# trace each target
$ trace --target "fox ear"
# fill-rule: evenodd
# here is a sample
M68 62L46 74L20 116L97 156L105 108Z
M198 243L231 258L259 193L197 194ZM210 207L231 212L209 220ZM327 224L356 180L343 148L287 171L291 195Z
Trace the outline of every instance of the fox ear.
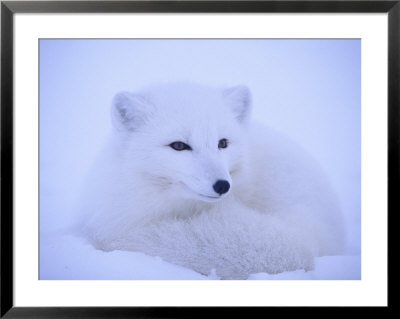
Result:
M243 123L247 120L250 115L251 111L251 95L250 91L247 86L241 85L230 88L224 90L223 93L225 100L227 101L239 122Z
M117 130L122 131L133 131L145 123L148 118L149 113L150 109L150 105L143 96L134 94L127 92L122 92L117 94L114 98L112 103L111 116L113 125Z

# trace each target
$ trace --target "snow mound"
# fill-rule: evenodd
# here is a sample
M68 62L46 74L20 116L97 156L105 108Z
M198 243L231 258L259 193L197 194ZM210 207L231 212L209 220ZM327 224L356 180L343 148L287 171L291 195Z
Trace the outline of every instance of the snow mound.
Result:
M165 262L159 257L153 257L138 252L118 251L106 252L95 249L83 239L70 235L63 235L51 236L41 236L40 251L40 280L47 280L216 280L220 280L214 269L207 277L192 270ZM249 280L360 280L361 256L331 256L327 257L316 258L314 271L308 271L300 270L272 275L264 273L253 274L249 276Z

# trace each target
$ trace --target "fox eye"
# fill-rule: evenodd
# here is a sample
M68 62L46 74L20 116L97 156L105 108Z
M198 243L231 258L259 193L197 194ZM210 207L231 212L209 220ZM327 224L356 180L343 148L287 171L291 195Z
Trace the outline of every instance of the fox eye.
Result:
M218 144L218 148L220 149L223 148L227 148L228 144L228 140L224 138L225 139L221 139Z
M190 150L192 150L192 148L188 145L185 143L179 141L175 141L177 142L174 142L168 145L172 148L177 151Z

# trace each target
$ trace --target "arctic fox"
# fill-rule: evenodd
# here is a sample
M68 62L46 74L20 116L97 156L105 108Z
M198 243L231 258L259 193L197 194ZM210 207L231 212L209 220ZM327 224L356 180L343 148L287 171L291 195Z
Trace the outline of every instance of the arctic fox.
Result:
M221 89L192 84L165 84L151 87L138 93L120 93L115 96L111 110L113 132L93 169L83 195L85 213L81 230L95 247L104 251L117 250L139 251L194 270L207 276L213 269L221 279L246 279L250 274L264 272L272 274L300 269L312 270L315 256L342 254L344 243L344 230L341 213L333 191L317 164L296 144L274 131L251 121L251 95L246 85Z

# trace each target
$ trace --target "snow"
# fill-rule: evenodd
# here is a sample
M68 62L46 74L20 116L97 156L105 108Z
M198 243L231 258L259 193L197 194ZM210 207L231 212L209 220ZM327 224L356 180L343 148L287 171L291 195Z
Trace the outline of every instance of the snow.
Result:
M348 279L356 280L361 278L361 53L360 40L160 40L61 40L41 39L40 44L40 279L180 279L219 280L215 271L206 276L141 253L120 251L106 252L96 250L82 239L65 233L66 227L75 221L74 206L86 173L99 149L108 135L110 127L109 108L113 96L119 91L133 91L152 83L185 80L219 86L246 84L252 92L254 107L253 117L289 135L310 152L327 172L340 199L346 222L348 246L344 256L317 257L314 271L298 271L274 275L253 273L248 279L255 280L297 279L312 280Z
M249 276L248 280L357 280L361 279L361 260L360 256L326 256L315 258L315 269L311 271L299 270L292 272L286 272L274 275L263 273L253 274Z
M99 280L103 279L118 280L150 279L154 280L167 279L175 280L182 279L208 279L192 270L164 262L161 258L148 256L142 253L136 252L119 251L105 252L93 249L93 247L82 239L71 235L60 235L62 236L46 237L42 238L40 254L46 256L52 256L51 262L45 263L40 268L40 279L47 279L84 280Z
M116 251L108 252L93 249L93 247L83 239L72 235L64 235L45 236L41 237L41 247L40 254L44 256L52 256L51 262L44 263L40 269L40 279L45 280L61 279L68 280L170 280L220 280L214 268L207 277L192 270L165 262L159 257L148 256L139 252ZM360 256L327 256L316 258L315 269L311 271L300 270L272 275L264 273L253 274L249 276L248 280L332 280L361 279L360 268L361 263Z

